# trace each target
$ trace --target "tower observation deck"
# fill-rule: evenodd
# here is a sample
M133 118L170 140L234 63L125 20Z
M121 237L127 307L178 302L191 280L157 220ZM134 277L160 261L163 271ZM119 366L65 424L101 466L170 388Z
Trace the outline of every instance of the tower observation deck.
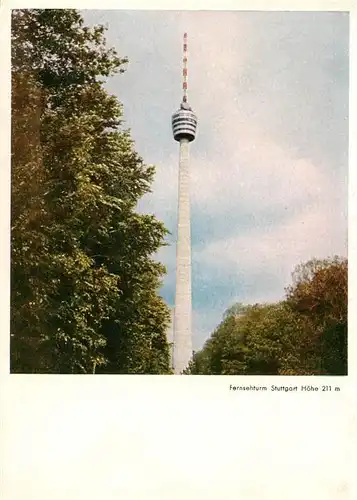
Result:
M176 288L174 318L173 353L173 368L175 374L181 374L187 368L192 355L192 335L191 316L192 310L191 287L191 246L189 185L190 181L189 162L189 143L195 139L197 126L197 118L187 101L187 35L185 32L183 51L183 98L180 107L172 116L172 128L174 139L180 143L179 164L178 220L176 259Z
M197 118L191 108L186 101L182 101L180 109L175 112L172 117L172 127L174 139L179 142L182 139L186 139L190 142L194 140L196 135L197 122Z

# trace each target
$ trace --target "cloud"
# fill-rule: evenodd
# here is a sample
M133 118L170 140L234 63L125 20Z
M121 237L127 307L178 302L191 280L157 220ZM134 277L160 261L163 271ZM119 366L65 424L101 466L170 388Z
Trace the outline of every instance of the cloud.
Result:
M343 216L327 205L318 206L313 210L308 209L296 215L292 218L275 227L267 226L265 230L252 230L249 234L239 235L239 233L232 237L211 242L200 251L195 253L195 259L209 268L218 267L223 275L227 272L234 276L243 272L254 277L258 274L265 275L279 276L283 286L289 285L291 273L297 264L304 262L312 258L323 258L329 255L337 254L346 255L346 231L343 225ZM258 282L255 287L260 287Z
M312 257L324 257L337 253L346 255L348 130L348 61L349 21L346 13L303 12L102 11L85 15L109 24L109 44L115 45L119 53L129 57L128 71L111 79L107 88L124 103L124 116L136 142L136 147L146 162L157 165L153 193L141 199L139 210L157 215L172 233L168 238L169 245L155 256L167 266L168 272L161 293L170 305L174 304L178 169L178 144L172 140L171 115L179 105L181 94L182 34L188 31L189 55L188 70L189 100L199 119L197 138L191 146L191 179L194 330L199 342L213 331L225 309L236 300L244 302L276 300L282 296L295 265Z
M295 204L308 203L315 203L324 198L330 189L328 177L324 176L309 159L291 157L288 152L256 130L244 127L238 135L237 143L228 147L229 158L223 155L223 162L217 158L216 162L203 158L192 160L192 201L198 205L205 205L218 212L231 209L238 205L241 209L262 210L278 206L283 209ZM222 139L226 147L230 141Z

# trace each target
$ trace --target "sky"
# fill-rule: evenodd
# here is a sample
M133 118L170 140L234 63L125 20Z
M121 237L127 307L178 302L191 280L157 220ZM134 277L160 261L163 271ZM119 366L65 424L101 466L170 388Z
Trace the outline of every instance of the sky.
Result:
M130 59L125 73L110 78L106 86L123 104L125 127L130 128L136 149L146 162L157 167L151 194L145 196L139 203L139 211L155 214L169 229L168 245L155 257L167 266L167 272L160 292L170 307L174 305L179 144L172 139L171 116L181 103L182 47L183 32L188 32L188 100L199 120L196 140L190 145L191 191L193 349L198 350L219 324L226 309L236 302L247 304L278 301L284 297L284 288L291 283L291 274L297 265L310 259L347 254L349 38L349 15L343 12L135 11L84 11L85 22L106 25L108 45L114 46L121 57Z

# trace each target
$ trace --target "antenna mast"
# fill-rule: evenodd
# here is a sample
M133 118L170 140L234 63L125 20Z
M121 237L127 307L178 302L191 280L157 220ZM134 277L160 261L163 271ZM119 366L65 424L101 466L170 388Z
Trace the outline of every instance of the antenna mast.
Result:
M186 103L187 101L187 33L184 33L183 44L183 102Z

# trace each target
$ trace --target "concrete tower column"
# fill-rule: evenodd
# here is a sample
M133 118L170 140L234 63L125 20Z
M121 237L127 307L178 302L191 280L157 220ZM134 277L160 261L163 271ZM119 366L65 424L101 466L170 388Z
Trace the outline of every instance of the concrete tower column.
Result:
M174 320L173 359L173 369L175 374L181 374L187 368L192 355L192 341L191 318L192 309L191 294L191 254L189 181L190 177L189 166L189 143L195 140L197 124L197 118L187 101L187 33L184 34L183 55L183 97L180 107L172 116L172 128L174 139L180 143L179 170L178 213L178 226L176 260L176 290Z
M190 212L189 181L190 176L189 169L189 139L181 138L180 143L179 171L178 212L178 223L176 265L176 291L174 321L174 374L180 374L187 367L192 356L191 312L192 311L191 296L191 245Z

